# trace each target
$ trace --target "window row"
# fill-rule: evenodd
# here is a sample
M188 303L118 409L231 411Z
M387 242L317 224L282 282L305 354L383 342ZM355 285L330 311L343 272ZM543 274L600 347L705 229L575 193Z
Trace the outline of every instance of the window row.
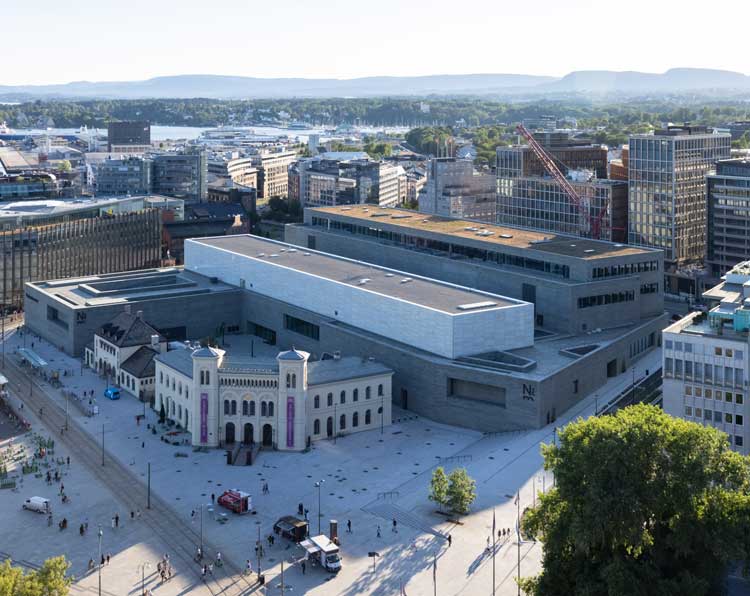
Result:
M327 407L332 407L334 404L334 394L330 391L327 395L326 403ZM318 410L321 406L320 395L315 395L313 399L313 408ZM347 392L343 389L339 395L339 404L345 404L347 399ZM359 401L359 388L354 388L351 393L352 401L355 402ZM368 385L365 389L365 399L371 399L372 391L372 387ZM378 384L377 389L377 396L382 397L384 396L384 388L383 384Z
M664 357L664 375L677 378L683 378L705 383L741 386L744 384L744 369L731 367L671 358L672 357Z
M704 353L731 358L738 360L743 359L744 355L743 350L731 348L724 348L720 346L715 346L711 348L702 344L694 344L686 342L667 339L664 343L666 349L673 349L676 351L682 351L686 353Z
M259 379L237 378L231 377L233 378L220 378L220 385L225 386L247 387L266 388L278 388L278 381L275 379Z
M256 402L253 400L241 400L242 416L256 416ZM274 402L270 401L260 401L260 415L263 417L274 417ZM224 415L237 415L237 400L224 400L223 407Z
M583 297L578 298L578 309L632 301L635 299L635 295L634 291L625 291L623 292L619 292Z
M605 267L595 267L592 271L592 276L594 279L626 275L637 273L652 271L659 271L659 261L646 261L644 262L632 263L628 264L616 265Z
M354 412L349 417L346 413L340 415L337 422L338 426L336 426L334 417L328 417L326 420L326 436L332 436L347 429L348 420L352 428L356 428L360 426L360 412ZM313 435L321 435L321 419L315 419L313 423ZM372 413L370 409L367 409L364 414L364 420L363 425L368 426L372 424ZM378 413L382 415L382 407L378 409Z
M728 403L734 403L742 405L744 402L744 397L742 393L723 392L720 390L713 390L710 388L706 388L695 386L686 385L684 388L684 393L686 396L701 397L705 399L714 399L718 401L723 400Z
M168 389L170 388L178 393L181 397L183 393L183 387L182 382L177 380L175 377L170 378L168 374L166 376L163 371L160 371L159 376L159 383L164 386ZM189 398L189 393L188 386L187 383L184 387L184 393L186 398Z
M689 418L694 418L708 422L731 424L738 426L743 426L743 415L739 414L735 414L718 411L714 411L707 409L702 409L698 407L685 406L685 416Z

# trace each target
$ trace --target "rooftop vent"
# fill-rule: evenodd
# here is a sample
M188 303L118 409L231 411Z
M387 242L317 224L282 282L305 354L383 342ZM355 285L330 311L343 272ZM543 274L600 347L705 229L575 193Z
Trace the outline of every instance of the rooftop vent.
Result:
M585 248L584 253L592 253L596 252L595 249L586 249Z
M261 252L262 253L258 253L257 257L265 257L265 253Z
M401 278L400 283L403 284L408 283L412 281L413 281L413 279L409 277L407 277L402 279Z
M478 228L469 226L470 227L465 227L464 230L467 231L474 232L478 231Z
M342 211L350 211L351 209L351 207L342 207Z
M366 284L372 280L369 278L363 278L358 281L358 285L362 285Z
M513 238L513 235L505 233L501 234L500 233L500 237L505 239L509 239Z
M619 248L624 247L624 245L619 243L616 243L614 246Z
M390 217L393 219L404 219L413 217L411 215L403 214L395 214Z
M289 253L294 253L298 252L297 249L291 248L286 251Z
M385 277L394 277L394 274L392 273L387 273L386 272Z
M496 306L496 303L491 301L484 301L482 302L470 303L458 305L457 308L463 311L474 310L482 308L488 308L486 307Z
M304 251L303 256L310 256L311 253L307 252L305 252Z
M270 257L271 258L275 258L279 256L278 254L274 253L275 254L271 254Z

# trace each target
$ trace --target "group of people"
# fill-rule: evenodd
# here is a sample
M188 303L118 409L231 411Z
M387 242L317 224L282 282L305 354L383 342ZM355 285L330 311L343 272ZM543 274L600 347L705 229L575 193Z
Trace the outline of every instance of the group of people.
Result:
M164 554L163 558L157 565L157 570L159 573L162 583L166 582L172 578L174 572L168 554Z
M497 536L498 540L503 540L507 538L510 538L511 534L511 528L502 528L497 531ZM492 548L492 541L491 536L487 536L487 541L486 552L490 552Z

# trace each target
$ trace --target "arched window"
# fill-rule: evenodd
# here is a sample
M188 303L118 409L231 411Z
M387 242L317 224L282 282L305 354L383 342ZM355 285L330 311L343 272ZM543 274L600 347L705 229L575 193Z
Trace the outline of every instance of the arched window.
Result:
M286 386L287 388L291 388L291 377L290 373L287 373L286 378Z
M367 425L371 424L371 412L368 408L365 413L365 425Z
M340 396L340 403L343 404L346 402L346 393L345 391L341 391Z
M232 415L236 415L237 413L237 404L236 400L232 400L231 403L231 413Z
M210 375L209 371L205 371L205 383L203 383L207 385L210 384Z
M339 426L339 430L345 430L346 428L346 418L345 414L342 414L340 417Z
M256 414L256 410L255 401L250 401L249 410L249 414L250 416L254 416Z
M358 401L358 390L356 387L353 391L353 401L356 402Z
M189 391L186 385L185 390L185 395L186 399L189 398Z
M229 400L224 400L224 415L229 415L230 411L230 407Z
M159 381L162 385L163 383L163 371L160 371L160 377L159 375L160 381Z
M181 395L182 395L182 385L181 380L178 384L178 394Z
M250 403L246 400L243 400L242 403L242 414L243 416L247 416L248 414L248 407L249 409L248 403Z
M318 435L320 434L320 421L319 419L315 419L314 423L313 434Z
M270 417L274 416L274 403L272 402L268 402L268 416Z
M327 398L327 406L329 407L333 406L333 395L332 393L328 393Z
M320 407L320 397L319 395L315 395L314 398L314 408L317 409Z
M261 416L267 416L267 403L264 401L262 401L261 404Z
M358 427L359 425L359 419L358 412L354 412L352 418L352 426L354 427Z
M176 382L174 376L172 379L172 390L174 391L176 388Z
M365 392L365 397L366 399L370 399L371 397L371 387L369 386L367 386Z
M292 374L292 388L296 388L296 374Z
M383 396L383 384L379 384L378 387L378 396Z

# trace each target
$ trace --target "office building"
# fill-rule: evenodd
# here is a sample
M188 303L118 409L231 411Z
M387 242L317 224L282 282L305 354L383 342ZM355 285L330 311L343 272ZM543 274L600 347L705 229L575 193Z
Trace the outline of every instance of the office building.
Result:
M571 171L587 170L592 171L597 179L607 178L607 150L604 146L595 144L582 144L582 141L551 133L547 135L534 133L535 138L552 158L562 173L567 176ZM505 178L532 177L544 177L549 175L543 164L528 145L516 145L507 147L497 147L497 172L498 179Z
M427 165L427 177L422 191L418 196L419 212L449 217L466 218L495 223L497 218L497 203L496 180L494 176L476 172L472 161L448 157L430 159Z
M108 125L107 143L109 152L124 153L142 153L151 149L151 134L150 123L147 121L123 121L121 122L110 122Z
M156 154L153 158L153 193L180 198L190 201L207 201L208 170L207 157L205 149L194 147L189 147L180 153Z
M691 266L702 265L706 254L707 221L706 206L706 175L715 168L716 161L730 157L730 135L726 133L711 133L705 126L670 126L651 135L632 135L629 144L629 243L659 248L664 251L669 284L665 290L673 293L684 292L696 294L696 280L694 275L681 275L680 271Z
M742 120L740 121L736 121L731 123L727 126L731 135L732 140L738 140L742 138L746 134L750 135L750 120Z
M748 332L750 328L750 262L744 261L728 271L720 284L703 293L704 300L717 305L706 313L693 312L663 330L663 405L665 412L673 416L716 428L728 434L731 447L747 456L750 438L745 420L748 416L748 372L750 364L750 345Z
M234 151L227 154L216 154L211 156L208 161L207 168L208 173L216 176L220 178L229 178L234 182L243 186L257 189L258 185L258 169L254 164L254 157L239 157Z
M42 171L29 171L7 176L0 176L0 201L19 200L41 198L57 198L61 196L65 187L64 181L54 174Z
M611 160L609 164L609 179L623 181L627 182L629 179L628 169L629 169L629 145L623 145L620 153L620 157Z
M707 264L711 277L718 279L728 271L737 263L747 258L750 253L750 159L730 159L717 162L715 173L707 176L708 222L707 229L708 233Z
M0 203L0 242L2 253L0 276L2 287L2 304L5 309L20 308L24 303L24 283L40 279L57 279L158 266L160 262L160 244L161 224L158 210L150 208L142 196L130 198L38 200Z
M288 196L289 177L288 172L289 166L299 157L295 151L281 150L261 150L252 156L252 165L258 169L257 179L258 198L267 200L273 197L284 198Z
M290 198L299 200L303 206L311 206L368 203L383 206L397 206L405 200L407 188L405 170L400 166L389 162L373 161L365 152L327 152L315 157L297 161L289 167Z
M151 193L153 186L152 178L153 160L131 156L120 159L107 159L99 162L95 169L95 186L97 194L106 196L110 195L127 194L134 195Z
M637 324L663 314L662 280L662 255L660 251L500 226L434 216L427 217L407 210L380 209L361 206L305 209L304 224L285 226L285 240L297 245L374 263L380 265L534 303L536 326L562 334L579 334L615 326Z

